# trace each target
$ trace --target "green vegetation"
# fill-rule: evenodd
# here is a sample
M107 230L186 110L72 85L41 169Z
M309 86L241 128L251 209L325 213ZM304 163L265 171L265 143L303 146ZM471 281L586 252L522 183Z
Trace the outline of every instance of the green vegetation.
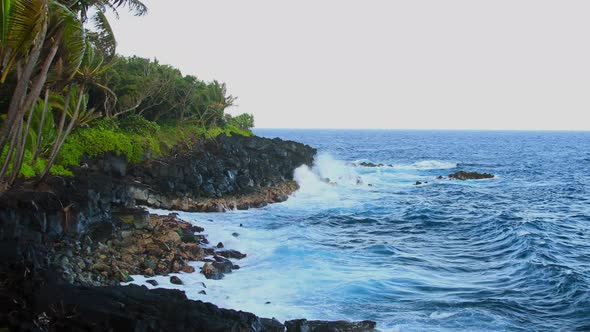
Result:
M225 113L226 109L234 105L236 98L228 94L225 83L202 81L191 75L184 76L178 69L153 60L136 57L122 57L115 54L116 42L105 13L125 7L137 16L147 14L147 7L139 0L0 0L2 8L0 15L0 144L0 191L8 189L18 177L38 177L40 182L50 175L71 175L69 168L79 165L83 156L94 157L108 152L125 156L131 163L138 163L146 158L164 156L176 146L188 147L202 139L212 139L221 134L232 135L250 135L255 122L251 114L244 114L233 117Z

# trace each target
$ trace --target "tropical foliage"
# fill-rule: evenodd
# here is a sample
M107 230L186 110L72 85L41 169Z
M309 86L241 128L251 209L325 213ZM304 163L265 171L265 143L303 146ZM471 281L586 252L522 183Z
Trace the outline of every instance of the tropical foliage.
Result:
M115 38L105 13L109 11L116 14L123 7L137 15L147 14L147 7L139 0L0 0L0 191L10 188L19 176L37 177L40 182L50 174L66 175L71 174L65 167L78 165L83 157L110 152L125 155L131 162L139 162L147 156L163 154L177 144L189 144L197 138L212 138L221 133L249 135L254 119L248 114L233 117L225 113L226 109L234 105L236 98L228 94L224 83L202 81L191 75L184 76L178 69L149 59L117 56Z

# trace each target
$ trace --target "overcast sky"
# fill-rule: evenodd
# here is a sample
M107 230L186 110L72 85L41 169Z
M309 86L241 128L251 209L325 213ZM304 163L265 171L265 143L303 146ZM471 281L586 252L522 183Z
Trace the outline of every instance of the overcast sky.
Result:
M154 58L208 81L216 79L227 83L230 93L238 97L237 104L229 113L254 113L257 128L390 128L425 129L590 129L590 1L499 0L487 1L465 0L364 0L304 0L292 1L268 0L145 0L151 12L141 19L122 14L119 21L111 20L119 43L118 53Z

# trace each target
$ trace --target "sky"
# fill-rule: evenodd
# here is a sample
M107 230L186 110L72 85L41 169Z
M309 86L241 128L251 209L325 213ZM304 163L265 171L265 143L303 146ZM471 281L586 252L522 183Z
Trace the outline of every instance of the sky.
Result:
M256 128L364 128L387 129L504 129L527 130L590 130L590 21L587 16L590 11L590 0L502 0L486 1L464 0L356 0L306 0L292 1L270 0L144 0L150 10L148 15L138 18L121 13L120 20L110 19L122 54L154 58L206 81L216 79L227 83L229 92L239 98L229 114L254 113Z

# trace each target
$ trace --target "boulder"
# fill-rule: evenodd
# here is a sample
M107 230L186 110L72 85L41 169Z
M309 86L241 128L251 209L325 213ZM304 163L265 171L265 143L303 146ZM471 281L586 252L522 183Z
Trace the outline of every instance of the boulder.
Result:
M201 272L207 279L211 279L216 280L221 279L221 275L217 270L211 263L208 262L204 264L205 265L201 268Z

